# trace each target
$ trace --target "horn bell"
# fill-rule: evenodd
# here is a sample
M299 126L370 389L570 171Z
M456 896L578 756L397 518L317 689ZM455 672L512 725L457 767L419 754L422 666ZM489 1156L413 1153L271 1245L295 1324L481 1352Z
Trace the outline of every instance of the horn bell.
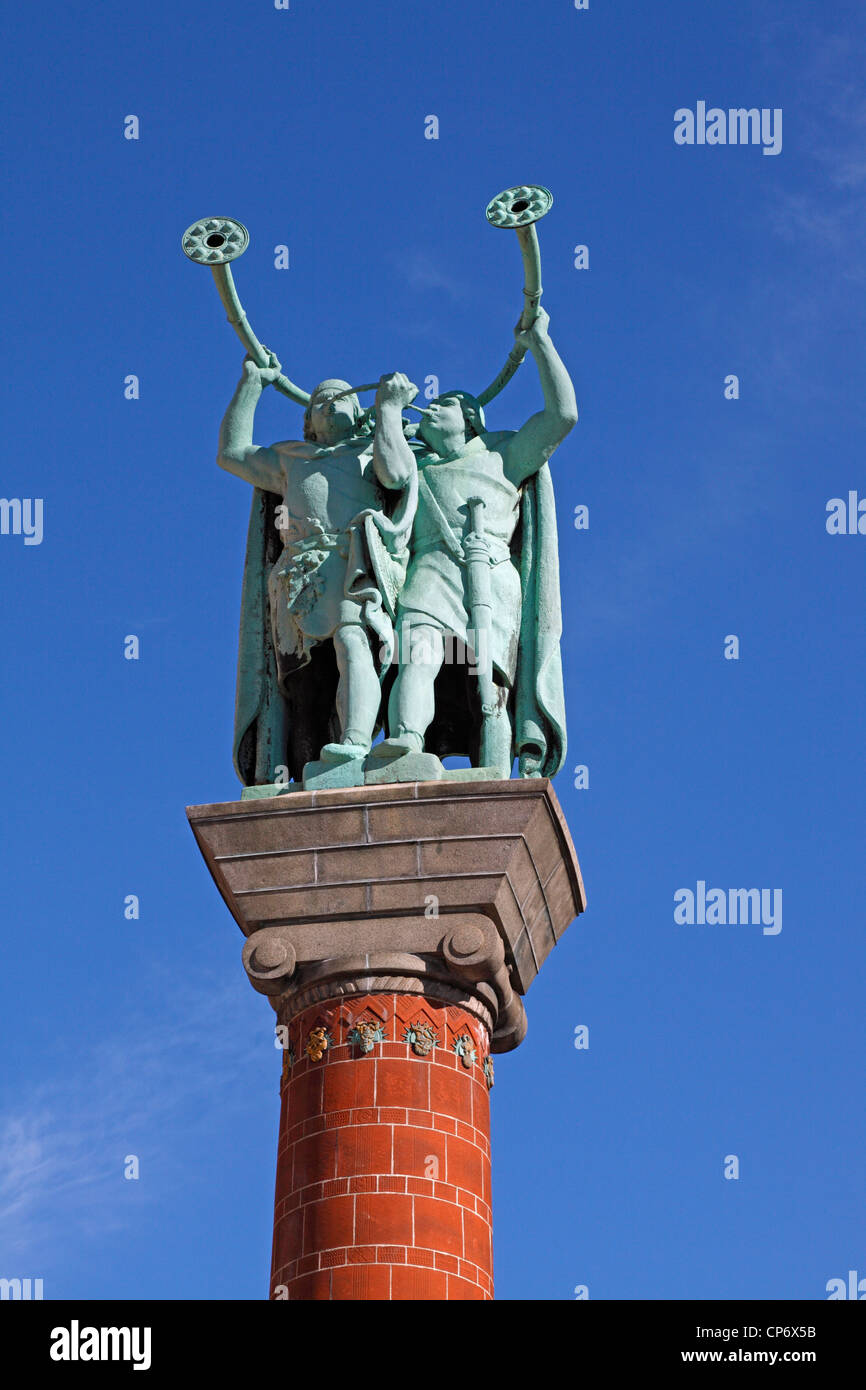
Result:
M211 217L198 220L185 230L182 239L182 248L186 256L196 263L212 266L227 264L242 255L249 245L249 233L246 227L237 220L225 217Z
M489 202L486 209L487 220L495 227L510 229L517 229L531 225L546 215L553 204L553 197L550 191L543 186L521 185L504 190Z

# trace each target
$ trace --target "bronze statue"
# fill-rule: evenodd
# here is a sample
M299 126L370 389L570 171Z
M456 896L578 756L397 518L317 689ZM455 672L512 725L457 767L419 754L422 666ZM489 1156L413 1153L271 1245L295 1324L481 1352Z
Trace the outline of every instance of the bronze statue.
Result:
M376 388L329 379L308 394L285 377L278 360L254 335L238 298L229 265L249 244L245 227L229 218L202 219L183 234L189 258L211 267L229 319L247 349L243 372L221 427L218 463L254 486L242 599L235 729L235 765L247 795L272 795L293 789L434 778L509 778L517 756L520 776L553 776L565 757L565 725L559 640L561 629L556 522L548 459L578 418L573 387L548 334L548 315L540 309L540 261L534 223L551 208L551 194L541 187L523 186L500 193L486 208L490 224L516 230L525 265L524 307L506 365L479 397L463 390L440 394L411 429L403 417L418 391L402 372L383 375ZM503 389L528 351L537 362L545 406L518 430L488 430L483 407ZM253 442L253 419L261 392L268 384L305 407L303 439L259 446ZM377 388L374 410L362 411L358 394ZM464 754L469 768L444 768L441 758Z

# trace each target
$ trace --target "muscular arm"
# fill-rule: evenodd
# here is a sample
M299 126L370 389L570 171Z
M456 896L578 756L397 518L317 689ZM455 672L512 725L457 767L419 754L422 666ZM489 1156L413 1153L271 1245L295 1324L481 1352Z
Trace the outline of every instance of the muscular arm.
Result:
M574 426L578 417L577 404L571 379L548 334L549 318L543 310L531 327L518 337L526 339L537 364L544 397L544 409L534 415L509 440L503 452L506 475L518 486L541 467Z
M244 364L244 371L223 419L220 431L217 462L220 467L242 478L254 486L280 494L283 489L283 477L278 457L271 448L254 445L252 441L253 421L256 407L269 372L274 374L275 368L260 369L248 359Z
M414 456L405 437L401 412L404 405L410 403L418 389L402 374L396 373L381 378L376 398L376 424L373 453L373 466L381 484L388 489L401 489L405 487L416 466Z

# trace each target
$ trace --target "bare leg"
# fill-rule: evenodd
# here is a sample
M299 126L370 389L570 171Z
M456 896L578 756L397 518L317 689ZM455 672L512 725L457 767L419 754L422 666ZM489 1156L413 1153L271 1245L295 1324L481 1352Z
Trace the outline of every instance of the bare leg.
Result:
M389 737L373 750L374 756L386 758L423 750L425 733L434 716L434 682L444 660L444 646L441 631L426 623L411 623L405 617L398 626L399 667L389 701Z
M381 698L381 691L368 635L360 625L346 624L335 630L333 640L339 675L336 704L341 734L341 743L324 745L321 756L327 761L343 761L349 758L363 757L369 752Z

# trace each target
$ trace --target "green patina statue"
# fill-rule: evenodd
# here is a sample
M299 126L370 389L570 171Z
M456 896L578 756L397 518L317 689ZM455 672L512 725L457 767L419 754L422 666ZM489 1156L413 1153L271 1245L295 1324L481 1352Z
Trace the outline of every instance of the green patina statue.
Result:
M223 420L217 462L254 486L243 587L235 729L235 766L247 796L272 796L296 789L417 780L510 778L516 757L520 776L553 776L566 756L557 535L548 459L578 419L573 386L548 334L549 318L540 307L540 265L534 224L551 206L548 190L526 186L505 191L487 207L491 224L516 229L525 264L524 308L506 366L479 398L464 389L445 393L420 412L422 422L409 428L402 411L412 408L418 389L400 372L381 377L373 410L362 411L357 394L375 388L328 379L308 395L284 377L279 361L256 339L241 308L227 264L247 247L247 229L227 218L203 219L184 234L184 251L192 259L211 266L229 318L248 350L243 374ZM517 431L488 431L483 406L502 390L528 351L536 359L545 406ZM305 406L303 439L264 447L253 444L253 418L263 388L269 384ZM469 767L444 767L442 758L464 756Z

